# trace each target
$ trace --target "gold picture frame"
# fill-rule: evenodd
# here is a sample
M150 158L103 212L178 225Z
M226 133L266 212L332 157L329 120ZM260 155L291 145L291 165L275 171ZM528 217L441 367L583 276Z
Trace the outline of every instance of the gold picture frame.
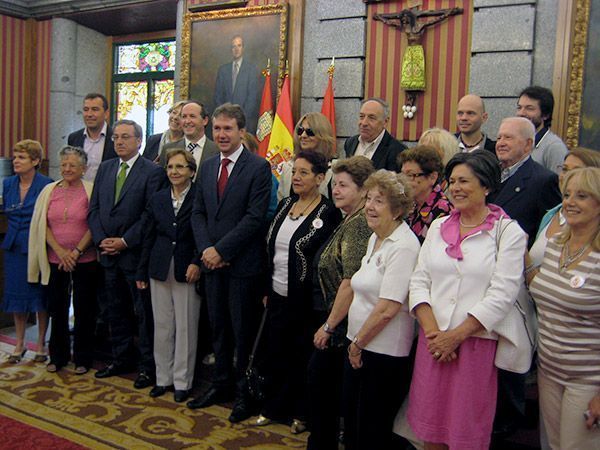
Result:
M600 55L600 47L592 41L594 37L590 33L597 35L600 31L600 25L590 17L592 0L576 0L572 2L559 2L557 29L557 36L564 36L564 39L557 39L555 58L555 65L553 89L556 97L556 103L553 126L562 137L568 148L572 149L582 144L600 151L600 119L600 108L596 105L600 92L599 81L592 74L598 70L592 67L597 66ZM588 42L592 42L592 47L588 49ZM583 134L584 142L580 142Z
M292 56L288 54L288 42L293 33L294 42L301 42L301 27L296 26L291 34L289 24L291 12L289 3L269 5L185 14L182 29L182 42L180 80L180 95L182 99L193 98L203 103L209 112L215 108L217 79L219 70L232 61L232 38L239 35L243 37L243 60L247 60L253 64L253 70L263 71L269 58L271 66L271 87L274 105L281 91L282 83L280 76L284 71L288 60L291 80L298 88L301 75L301 52L295 51ZM258 98L259 103L265 80L260 75ZM295 15L302 12L302 5L295 5ZM249 124L255 118L249 117Z

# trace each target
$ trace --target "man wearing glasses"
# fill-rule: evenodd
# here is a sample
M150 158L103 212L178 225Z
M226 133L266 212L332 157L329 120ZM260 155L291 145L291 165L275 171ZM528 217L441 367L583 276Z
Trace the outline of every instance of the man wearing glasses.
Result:
M112 139L118 157L102 163L98 170L89 206L88 221L94 243L100 254L100 262L104 269L104 295L100 297L101 311L109 327L112 361L94 375L99 379L133 371L132 363L136 358L139 350L139 374L134 384L139 390L154 383L154 365L152 339L153 335L151 303L136 288L135 277L140 255L143 232L141 225L141 218L150 197L167 183L164 169L138 154L142 141L142 129L135 121L122 120L115 123ZM137 326L139 339L138 348L134 346L134 326ZM135 312L135 325L129 322Z
M359 116L359 134L351 137L346 140L344 147L347 157L358 155L364 156L372 160L375 169L385 169L398 172L397 156L406 148L403 144L390 135L385 128L389 120L389 106L385 101L379 98L371 98L366 100L362 104Z

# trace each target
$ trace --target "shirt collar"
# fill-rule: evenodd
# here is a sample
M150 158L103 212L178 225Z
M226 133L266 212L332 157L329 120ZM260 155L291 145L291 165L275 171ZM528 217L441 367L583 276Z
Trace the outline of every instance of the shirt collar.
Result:
M182 204L184 200L190 189L192 185L192 183L190 183L186 188L180 195L179 201L180 201ZM172 187L170 191L171 195L171 199L174 201L176 201L178 200L175 196Z
M507 180L509 178L516 173L516 172L526 161L530 159L530 155L527 155L527 156L513 165L509 167L502 170L502 174L501 181L503 182Z
M227 157L230 161L230 163L234 163L234 165L240 156L244 148L240 143L240 147L234 152L228 156ZM226 157L224 157L221 152L220 156L220 160L222 160Z
M206 134L204 134L200 139L194 142L195 143L200 147L203 148L206 141ZM185 142L185 146L187 150L188 145L193 142L186 137L184 138Z
M124 162L129 166L129 169L131 169L134 164L140 156L139 151L138 152L134 157L133 157L127 161L122 160L124 159L119 158L120 162L119 165Z
M359 134L359 141L362 145L367 146L371 145L372 143L375 148L376 148L382 140L386 130L385 131L385 127L380 134L371 142L367 142L363 140L361 136Z
M106 135L108 126L106 121L105 120L99 136L101 137L105 137ZM89 138L88 130L87 127L84 127L84 132L83 130L84 137Z

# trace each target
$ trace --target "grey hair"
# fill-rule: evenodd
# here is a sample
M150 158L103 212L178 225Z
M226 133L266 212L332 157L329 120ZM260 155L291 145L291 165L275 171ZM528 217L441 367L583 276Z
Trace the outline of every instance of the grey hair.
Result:
M368 98L361 102L361 106L370 101L376 102L382 106L384 115L383 119L385 120L389 118L389 104L384 100L380 98L376 97L370 97L372 98Z
M534 125L529 119L522 117L511 117L503 119L501 123L509 122L513 122L517 125L520 136L525 139L530 139L533 141L535 140L536 130Z
M114 130L120 125L130 125L134 127L134 136L137 138L142 139L143 137L143 131L140 125L136 122L132 120L126 119L122 119L117 121L113 124L113 130Z
M59 152L59 156L60 160L64 159L67 156L72 155L76 155L79 159L82 166L87 166L88 158L87 153L82 149L84 148L73 146L67 145L62 147Z

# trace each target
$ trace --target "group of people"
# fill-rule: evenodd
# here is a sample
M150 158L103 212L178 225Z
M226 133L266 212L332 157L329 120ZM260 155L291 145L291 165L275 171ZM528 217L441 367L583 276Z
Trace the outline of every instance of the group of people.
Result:
M60 151L61 180L55 182L37 172L43 151L36 141L22 141L13 147L15 176L4 180L4 210L10 225L4 242L5 266L4 310L14 313L18 340L10 362L18 363L26 350L23 337L27 312L38 313L39 332L37 360L43 362L47 311L52 319L48 372L60 371L71 359L68 312L72 294L75 317L72 357L77 375L86 373L92 365L97 317L108 326L112 360L94 375L100 379L133 370L132 361L139 361L135 388L151 387L150 396L159 397L172 390L176 402L186 401L192 392L203 306L207 314L215 363L209 388L186 404L192 410L234 400L229 421L236 423L257 415L252 424L262 426L272 422L289 423L292 434L309 430L308 449L337 449L343 419L345 449L395 448L399 422L406 422L413 445L430 449L488 449L495 420L524 414L524 370L500 361L509 317L518 295L528 287L538 310L538 379L544 444L554 449L599 449L600 387L600 153L580 148L569 151L549 129L553 94L544 88L529 87L520 95L516 115L502 121L496 143L480 130L487 117L482 99L468 94L458 104L456 136L441 128L426 131L417 145L408 149L387 132L388 106L381 98L364 100L358 122L359 134L348 139L337 157L331 125L321 113L305 113L294 128L294 156L275 183L268 162L251 152L253 137L246 133L245 111L238 105L225 103L211 115L196 101L177 102L170 111L169 130L149 138L141 156L142 131L134 121L122 120L109 127L105 120L108 106L101 94L89 94L84 101L85 127L79 147L72 142ZM261 402L252 396L245 372L251 358L264 380ZM211 121L214 141L203 133ZM95 163L93 184L85 179Z

